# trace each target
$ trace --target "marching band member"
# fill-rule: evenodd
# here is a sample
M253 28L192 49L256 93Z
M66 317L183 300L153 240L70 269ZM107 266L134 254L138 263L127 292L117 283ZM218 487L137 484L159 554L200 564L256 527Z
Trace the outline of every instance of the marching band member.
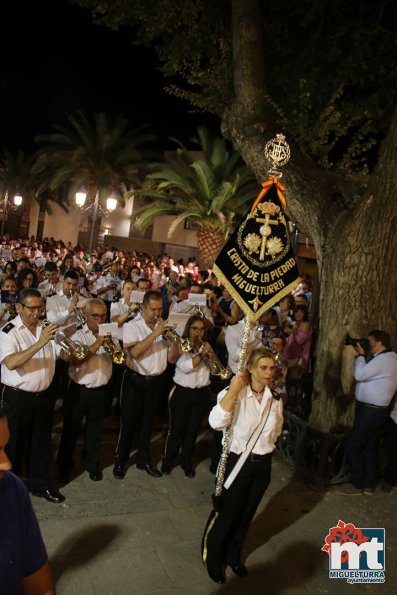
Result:
M112 374L112 359L102 345L107 339L103 336L99 336L99 329L98 325L105 322L107 312L105 303L101 299L93 298L87 302L85 310L87 323L69 338L78 345L82 345L86 347L85 357L78 357L73 352L69 354L62 350L60 355L64 361L69 362L69 376L70 380L64 400L64 419L57 460L59 466L61 483L67 483L73 463L73 456L83 417L86 417L85 442L84 453L85 451L84 465L92 481L102 481L103 475L100 465L100 450L102 430L104 418L108 384Z
M44 308L43 301L40 293L37 289L27 288L20 292L17 308L18 316L2 328L0 346L1 375L3 384L2 399L9 403L10 409L9 418L10 440L6 449L16 474L20 474L22 470L22 458L28 441L28 470L30 487L34 496L45 498L48 502L59 503L65 500L63 495L51 489L49 483L49 475L53 414L55 399L51 389L51 385L55 372L56 348L52 339L57 328L54 324L43 326L38 319Z
M42 296L46 298L58 293L62 290L62 280L60 279L59 272L57 265L53 261L48 261L44 266L44 270L45 280L39 284L38 288Z
M92 287L91 291L104 300L107 307L108 316L110 314L111 303L118 300L113 299L120 294L122 284L122 280L119 276L120 264L116 262L113 262L110 267L110 272L101 275Z
M123 325L127 322L129 318L137 314L139 310L139 305L130 302L131 293L135 288L135 283L131 280L127 279L124 283L121 292L122 292L122 296L120 300L111 304L110 318L112 322L116 322L118 325L118 337L121 342L123 339Z
M62 290L58 293L47 298L46 303L46 315L49 321L58 325L65 324L71 314L75 311L78 306L82 307L86 300L80 300L78 291L79 287L79 274L75 270L71 271L67 271L63 277Z
M199 314L189 317L182 337L192 341L192 350L188 353L183 353L179 345L172 344L167 358L170 363L176 363L174 378L175 385L170 394L169 401L169 428L161 471L166 474L170 474L174 463L180 451L180 464L187 478L193 478L195 474L192 461L195 443L203 419L209 410L211 397L210 384L210 370L203 360L203 354L207 353L212 350L209 343L204 343L206 329L203 319Z
M162 312L162 298L161 293L154 291L148 291L144 297L141 310L141 314L123 326L123 345L128 357L121 398L121 424L113 472L114 478L121 479L125 476L125 465L128 460L131 450L134 433L137 429L138 437L136 466L153 477L161 477L162 473L151 464L149 450L151 432L159 400L164 384L164 375L167 365L168 344L162 337L166 324L161 318Z

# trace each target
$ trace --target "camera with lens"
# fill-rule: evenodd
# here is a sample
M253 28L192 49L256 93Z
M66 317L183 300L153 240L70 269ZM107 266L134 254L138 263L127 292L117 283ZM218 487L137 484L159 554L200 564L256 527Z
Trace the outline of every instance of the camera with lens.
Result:
M370 353L370 345L369 341L366 337L358 338L354 338L347 334L347 335L344 342L345 345L350 345L354 347L358 345L359 345L363 348L366 358Z

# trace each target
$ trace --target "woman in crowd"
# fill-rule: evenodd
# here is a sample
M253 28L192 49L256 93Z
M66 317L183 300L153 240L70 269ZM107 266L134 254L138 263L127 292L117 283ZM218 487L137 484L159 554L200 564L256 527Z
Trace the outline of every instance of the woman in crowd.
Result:
M262 340L263 346L267 347L272 349L272 340L276 337L281 337L283 333L280 325L279 325L277 313L275 309L271 309L263 318Z
M212 410L209 417L210 425L217 430L225 430L234 419L230 449L225 474L225 480L231 482L231 486L224 483L220 506L212 512L207 523L202 542L202 556L209 575L213 581L221 584L225 582L224 566L229 565L236 576L245 577L248 573L241 560L242 547L250 525L259 504L270 482L272 454L283 423L282 400L275 397L270 389L275 372L275 361L273 353L268 349L261 347L252 351L248 358L245 370L232 378L230 385L218 395L218 403ZM233 479L233 469L238 461L241 466Z
M65 273L65 272L70 270L74 268L74 259L72 255L67 253L59 267L60 273L63 277Z
M38 278L36 273L33 269L29 268L25 268L18 271L16 278L17 290L20 291L26 288L38 288Z
M182 338L191 340L192 348L190 352L183 352L180 346L173 344L169 350L168 361L176 364L173 381L175 385L170 394L169 401L169 429L161 471L169 475L180 451L180 464L187 478L193 478L195 474L193 463L193 456L196 439L202 422L210 407L211 392L210 387L210 371L203 359L212 350L209 344L205 342L206 327L200 315L193 315L188 319Z
M295 380L301 378L304 373L310 370L310 362L312 334L312 327L308 317L308 310L306 306L300 305L294 309L294 321L284 329L288 336L284 352L284 357L288 362L289 371L288 372L288 380Z

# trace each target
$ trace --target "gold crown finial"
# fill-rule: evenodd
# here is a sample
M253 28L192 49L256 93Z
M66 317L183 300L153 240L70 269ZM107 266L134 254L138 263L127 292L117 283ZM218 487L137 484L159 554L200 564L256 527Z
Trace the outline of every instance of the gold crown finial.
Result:
M287 142L286 142L284 134L280 133L275 136L276 137L267 142L264 149L265 157L271 165L268 175L280 178L282 177L282 173L277 169L286 164L290 158L290 148Z

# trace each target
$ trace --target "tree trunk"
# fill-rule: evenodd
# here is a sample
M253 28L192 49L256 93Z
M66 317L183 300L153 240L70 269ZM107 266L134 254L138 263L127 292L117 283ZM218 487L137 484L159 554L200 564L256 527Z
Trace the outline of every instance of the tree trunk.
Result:
M225 242L224 236L220 233L214 230L202 227L197 233L197 257L198 263L201 269L205 269L212 268L217 257Z
M313 407L310 420L313 425L326 430L349 426L351 422L353 397L347 394L352 387L354 352L352 347L343 347L343 341L347 332L356 337L361 337L376 329L386 330L391 334L394 345L397 339L397 268L394 260L397 249L397 202L396 198L397 182L394 174L397 157L397 109L387 138L383 145L378 165L372 176L369 188L364 199L351 215L342 211L337 219L329 222L328 242L322 253L322 262L320 282L320 328L313 399Z
M310 423L323 431L344 429L350 425L352 414L353 371L354 353L351 348L342 347L347 331L358 338L377 328L388 331L396 342L397 300L397 270L393 263L397 247L397 203L396 199L397 181L395 174L397 161L397 109L387 137L383 144L378 165L370 179L366 193L350 181L319 169L315 163L300 153L297 147L291 146L292 159L285 168L285 178L289 218L313 238L318 257L320 288L320 326L317 342L313 405ZM278 130L274 128L275 114L270 111L263 80L254 75L249 63L263 69L263 56L258 56L257 38L261 30L261 22L257 17L259 0L233 0L233 35L235 91L234 101L225 110L222 119L222 131L231 141L260 180L267 177L268 164L264 161L264 145Z

